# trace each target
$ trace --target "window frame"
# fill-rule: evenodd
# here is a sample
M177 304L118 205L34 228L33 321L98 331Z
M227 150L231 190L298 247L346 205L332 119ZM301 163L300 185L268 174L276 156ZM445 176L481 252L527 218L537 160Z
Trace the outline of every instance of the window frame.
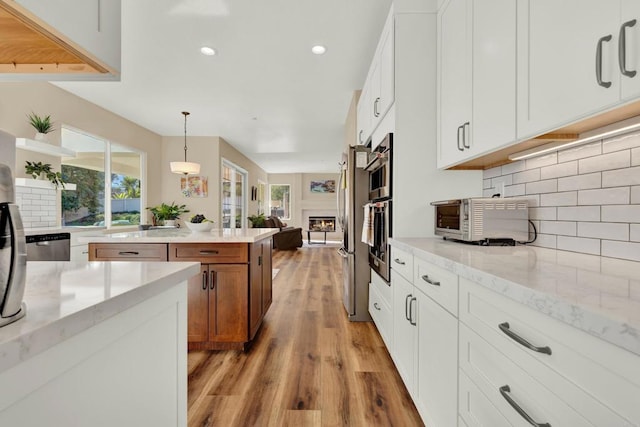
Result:
M271 216L273 206L272 205L272 196L271 198L272 191L272 187L277 186L287 186L289 189L288 193L289 195L289 199L288 216L278 217L279 219L284 220L292 220L293 203L292 198L293 200L292 193L292 184L288 183L282 183L280 184L268 184L269 192L268 190L269 208L269 216Z

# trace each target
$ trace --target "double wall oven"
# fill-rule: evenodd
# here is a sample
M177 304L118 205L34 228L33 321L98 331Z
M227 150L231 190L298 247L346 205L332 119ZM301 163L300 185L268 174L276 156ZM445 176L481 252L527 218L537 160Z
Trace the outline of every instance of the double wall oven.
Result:
M369 161L365 169L369 174L369 220L372 227L373 238L369 243L369 265L375 271L388 283L390 279L389 246L389 239L392 235L391 223L392 203L392 154L393 134L389 133L377 147L372 150L369 156Z

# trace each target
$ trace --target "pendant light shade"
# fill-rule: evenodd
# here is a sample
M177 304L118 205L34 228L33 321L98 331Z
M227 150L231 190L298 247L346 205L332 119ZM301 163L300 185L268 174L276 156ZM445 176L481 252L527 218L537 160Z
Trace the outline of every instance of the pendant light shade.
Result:
M184 161L170 162L171 173L187 175L194 174L198 174L200 171L200 164L192 162L187 162L187 116L191 113L187 112L181 112L184 116Z

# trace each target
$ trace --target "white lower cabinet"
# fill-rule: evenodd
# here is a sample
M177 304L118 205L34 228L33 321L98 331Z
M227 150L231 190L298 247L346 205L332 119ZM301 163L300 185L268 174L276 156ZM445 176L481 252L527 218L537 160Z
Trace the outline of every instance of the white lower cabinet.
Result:
M459 427L479 427L483 426L492 427L507 427L511 425L501 414L491 402L471 379L466 374L464 370L460 370L459 377L459 414L458 423Z
M392 296L390 286L373 271L371 275L371 280L369 288L369 305L368 309L377 328L387 348L391 348L393 344L393 321L391 305L392 301Z
M417 325L412 319L411 314L414 320L416 316L415 311L410 312L416 303L413 300L416 293L412 284L392 270L391 273L391 285L393 289L393 330L394 340L391 354L401 377L412 397L415 396L415 367L417 348L417 340L418 336Z

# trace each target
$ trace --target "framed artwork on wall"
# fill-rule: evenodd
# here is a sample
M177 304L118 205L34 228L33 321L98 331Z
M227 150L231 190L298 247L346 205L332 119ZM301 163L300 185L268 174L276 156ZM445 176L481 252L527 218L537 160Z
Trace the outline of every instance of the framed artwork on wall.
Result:
M332 180L310 181L310 191L313 193L335 193L335 180L331 179Z
M181 191L184 197L208 197L208 179L206 176L198 175L194 175L192 176L187 176L181 177Z

